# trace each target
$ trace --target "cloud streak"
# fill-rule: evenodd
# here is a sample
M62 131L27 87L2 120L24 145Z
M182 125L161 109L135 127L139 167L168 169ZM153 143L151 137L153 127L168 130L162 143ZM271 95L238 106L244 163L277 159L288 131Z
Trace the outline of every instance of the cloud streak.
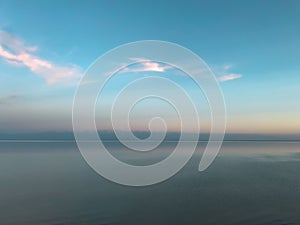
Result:
M219 81L222 82L233 80L237 79L242 77L242 76L241 74L237 74L231 73L232 74L227 74L220 77L219 76Z
M173 67L168 65L164 65L156 62L151 61L147 61L147 59L139 58L133 58L131 59L139 64L139 67L135 67L133 68L127 67L122 70L121 73L128 72L136 73L141 72L146 72L150 71L159 72L164 72L170 69L176 69ZM220 82L224 82L233 80L241 78L242 76L241 74L233 73L229 73L228 70L229 70L233 67L231 64L227 64L218 69L217 70L217 74L219 74L218 81ZM197 73L201 74L206 71L205 70L197 71Z
M219 66L215 66L213 69L213 70L216 75L219 82L223 82L230 81L241 78L243 75L239 73L233 73L229 71L232 70L234 66L231 64L224 64L226 65Z
M26 46L23 41L17 38L13 35L2 30L0 30L0 56L4 59L10 64L16 66L22 66L26 67L31 71L37 75L45 79L48 84L67 83L71 83L79 79L82 74L82 69L76 65L60 66L53 63L47 60L41 58L34 54L38 48L35 46Z
M172 68L172 67L167 65L163 65L157 62L151 61L147 60L149 59L137 58L133 58L131 59L137 63L138 63L138 67L133 68L127 67L122 70L122 72L130 72L134 73L143 72L150 72L148 71L157 72L164 72L167 70Z

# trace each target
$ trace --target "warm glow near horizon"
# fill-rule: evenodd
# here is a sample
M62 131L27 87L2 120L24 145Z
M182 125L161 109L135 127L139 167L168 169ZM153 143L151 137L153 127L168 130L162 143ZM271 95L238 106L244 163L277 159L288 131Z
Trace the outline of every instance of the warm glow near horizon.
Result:
M202 7L211 9L209 4L194 4L188 15L179 10L181 7L170 8L166 19L162 21L162 17L153 16L151 20L144 18L143 14L133 8L128 9L126 19L122 19L123 7L115 7L107 3L97 3L102 7L87 7L83 13L80 4L73 4L72 10L66 14L64 9L69 6L66 2L56 3L21 3L17 5L5 0L0 9L0 133L37 132L55 132L72 131L72 105L77 83L96 58L119 45L138 40L152 39L170 41L186 47L200 56L208 65L214 73L223 93L227 111L227 133L291 134L300 135L300 75L299 14L293 11L284 14L283 19L277 15L281 7L268 8L267 12L253 16L249 7L235 5L232 10L240 11L239 7L247 9L237 18L213 6L218 19L211 15L211 11L198 12ZM145 77L153 74L170 79L185 88L193 100L199 113L201 132L209 133L210 127L209 109L202 92L170 66L154 62L144 62L145 58L138 58L140 64L120 71L119 78L113 79L107 88L99 105L104 104L96 114L98 129L110 129L109 114L105 107L110 104L116 91L135 77ZM168 131L180 131L180 121L171 107L153 101L137 108L131 124L133 130L147 130L151 111L165 117L168 124ZM158 83L151 86L160 90L171 90ZM158 15L165 15L165 11L156 8ZM48 9L55 7L55 19ZM153 130L159 131L161 125L153 125ZM137 96L140 92L136 89L131 94ZM81 18L82 12L86 18L85 23ZM188 117L183 119L193 124ZM192 129L186 131L199 132ZM121 103L127 105L126 100ZM186 24L181 26L176 24Z

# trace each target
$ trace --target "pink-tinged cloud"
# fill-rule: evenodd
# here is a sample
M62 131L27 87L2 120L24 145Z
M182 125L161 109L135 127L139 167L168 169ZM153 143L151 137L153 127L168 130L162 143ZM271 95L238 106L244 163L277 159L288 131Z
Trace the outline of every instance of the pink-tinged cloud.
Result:
M133 58L131 59L137 63L138 63L138 67L132 68L127 67L122 70L122 72L131 72L135 73L140 72L147 72L151 71L156 72L164 72L167 70L172 68L172 67L167 65L163 65L157 62L150 61L147 59L137 58Z
M34 46L26 46L21 40L10 34L4 31L0 30L0 56L6 60L9 63L16 66L24 66L26 67L39 76L43 77L47 83L51 84L60 83L72 83L80 78L82 72L81 68L75 65L61 66L56 65L53 63L37 56L33 53L38 49Z
M242 76L241 74L237 74L231 73L233 74L222 75L224 76L219 77L219 81L222 82L228 81L230 80L234 80L242 77Z

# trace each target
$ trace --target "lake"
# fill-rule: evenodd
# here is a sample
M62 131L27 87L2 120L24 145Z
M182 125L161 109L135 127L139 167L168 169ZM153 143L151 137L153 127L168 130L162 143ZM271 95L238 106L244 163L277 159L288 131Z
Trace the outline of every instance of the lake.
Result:
M198 172L198 165L205 143L199 143L197 152L184 168L179 173L162 183L145 187L126 187L108 181L93 171L83 159L74 141L68 142L0 142L0 224L7 225L96 225L104 224L141 225L145 224L150 225L168 224L173 225L213 224L274 225L300 224L300 142L266 142L242 141L224 142L219 155L210 167L205 172ZM151 152L148 159L139 155L134 157L124 151L118 144L108 143L111 147L113 153L125 161L140 164L157 160L166 156L171 150L175 143L164 143L157 152Z

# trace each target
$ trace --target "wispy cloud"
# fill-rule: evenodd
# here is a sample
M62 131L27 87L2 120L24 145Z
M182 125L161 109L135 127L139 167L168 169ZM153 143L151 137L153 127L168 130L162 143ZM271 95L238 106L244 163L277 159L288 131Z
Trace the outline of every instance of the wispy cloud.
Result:
M242 74L238 73L233 73L229 71L232 70L233 66L232 64L225 64L227 65L219 66L214 67L213 71L214 71L218 78L219 82L224 82L233 80L238 79L242 77Z
M131 60L137 63L138 63L138 67L134 67L134 68L127 67L122 70L122 72L131 72L135 73L140 72L147 72L151 71L156 72L164 72L167 70L172 68L172 67L167 65L163 65L157 62L151 61L147 60L149 59L137 58L132 58Z
M219 81L222 82L233 80L237 79L242 77L242 76L241 74L237 74L231 73L232 74L227 74L220 77L219 76Z
M82 73L82 69L75 65L60 66L39 57L34 53L39 49L35 46L26 46L22 40L7 32L0 29L0 56L12 65L19 66L24 66L31 70L34 73L44 78L48 84L64 83L68 83L73 82L79 78Z
M139 58L133 58L130 60L132 60L138 63L138 67L134 67L132 68L128 67L124 68L121 72L133 72L131 73L144 72L150 71L159 72L164 72L170 69L176 69L173 67L168 65L164 65L160 63L151 61L147 60L149 59ZM228 81L240 78L243 76L241 74L233 73L228 72L233 68L233 64L227 64L225 65L216 67L214 70L215 71L219 81L222 82ZM206 69L203 70L197 70L197 73L202 75L206 73Z
M223 69L226 71L232 68L234 66L231 64L225 64L227 65L223 65Z

